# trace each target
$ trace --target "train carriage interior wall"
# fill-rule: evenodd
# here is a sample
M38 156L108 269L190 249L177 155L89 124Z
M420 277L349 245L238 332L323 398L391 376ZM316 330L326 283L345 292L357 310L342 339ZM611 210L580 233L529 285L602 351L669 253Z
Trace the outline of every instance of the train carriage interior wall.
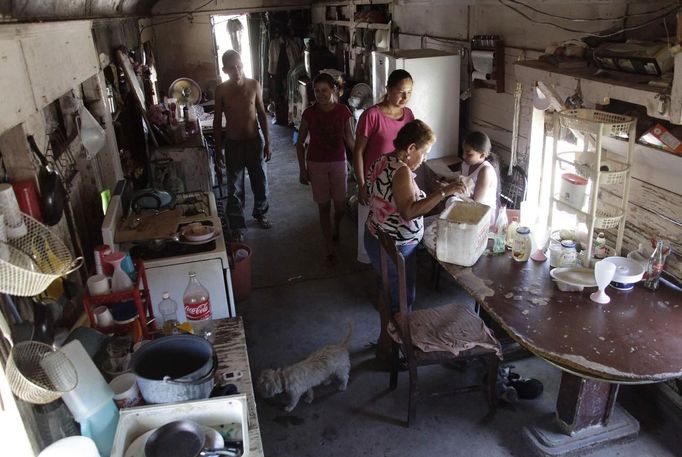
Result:
M682 411L682 2L669 0L1 0L0 5L0 405L0 436L5 455L53 457L230 456L678 456Z

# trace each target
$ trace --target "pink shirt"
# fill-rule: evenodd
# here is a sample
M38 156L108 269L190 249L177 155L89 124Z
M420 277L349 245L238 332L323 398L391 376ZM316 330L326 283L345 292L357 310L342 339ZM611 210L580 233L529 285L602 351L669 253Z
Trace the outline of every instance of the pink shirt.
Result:
M405 106L404 110L403 117L399 119L393 119L383 114L376 104L363 112L358 122L356 129L356 134L362 134L368 139L364 154L364 172L367 177L371 165L382 155L390 153L395 149L393 143L400 129L406 124L414 120L414 116L411 110Z

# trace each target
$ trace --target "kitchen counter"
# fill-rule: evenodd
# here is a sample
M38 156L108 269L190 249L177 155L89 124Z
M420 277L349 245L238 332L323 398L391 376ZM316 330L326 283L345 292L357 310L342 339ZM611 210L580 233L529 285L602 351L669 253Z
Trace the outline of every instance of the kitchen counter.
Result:
M239 393L246 394L248 406L248 426L250 450L249 457L260 457L264 455L262 445L252 381L249 363L243 322L241 317L215 320L215 334L214 347L218 360L218 377L224 373L241 371L243 375L240 379L229 381L237 386Z
M206 148L203 135L199 133L188 137L182 142L177 144L161 146L153 152L151 158L153 187L176 192L211 191L213 184L213 161Z

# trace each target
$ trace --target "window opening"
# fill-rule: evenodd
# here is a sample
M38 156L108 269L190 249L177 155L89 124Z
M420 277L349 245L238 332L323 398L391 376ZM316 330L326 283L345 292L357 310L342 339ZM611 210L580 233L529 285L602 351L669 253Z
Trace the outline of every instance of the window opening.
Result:
M243 65L244 75L248 78L253 78L253 71L251 45L249 38L248 22L246 13L241 15L216 15L212 16L213 30L215 39L217 54L216 58L218 63L219 75L223 83L230 78L222 71L222 54L228 50L235 50L240 53Z

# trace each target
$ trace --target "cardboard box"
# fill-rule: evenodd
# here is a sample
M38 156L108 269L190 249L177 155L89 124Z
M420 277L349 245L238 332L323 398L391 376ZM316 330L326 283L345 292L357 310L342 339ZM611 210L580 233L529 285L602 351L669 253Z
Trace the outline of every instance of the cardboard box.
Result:
M640 139L649 144L660 147L668 151L678 154L682 154L682 140L681 140L660 124L656 124L642 135Z

